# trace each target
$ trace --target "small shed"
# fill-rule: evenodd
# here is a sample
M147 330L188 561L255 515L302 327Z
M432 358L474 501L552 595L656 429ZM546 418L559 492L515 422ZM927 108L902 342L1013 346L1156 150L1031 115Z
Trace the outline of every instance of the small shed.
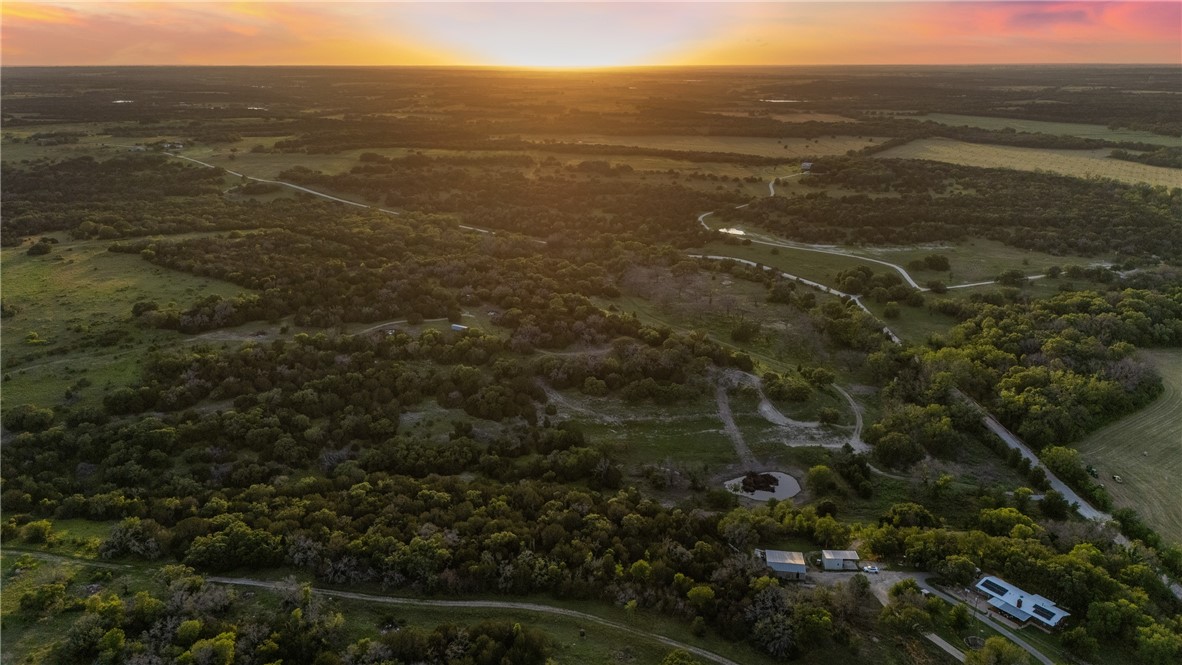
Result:
M451 324L450 329L457 332L463 332L468 330L468 326L463 325L459 324Z
M778 577L795 580L804 579L807 569L804 554L800 552L773 550L756 550L756 553L774 573Z
M802 172L810 172L813 166L813 162L802 162L800 166Z
M857 571L860 558L856 551L848 550L822 550L822 563L824 570L831 571L840 571L844 570Z

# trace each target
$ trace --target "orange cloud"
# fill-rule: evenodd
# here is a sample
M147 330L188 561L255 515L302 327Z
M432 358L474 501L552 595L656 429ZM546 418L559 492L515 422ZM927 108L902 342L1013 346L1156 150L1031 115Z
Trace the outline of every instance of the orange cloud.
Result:
M1179 62L1182 51L1182 2L1051 2L839 2L599 4L540 4L236 2L86 2L4 3L0 8L4 29L0 53L5 65L236 64L257 65L280 64L430 65L445 64L702 64L941 64L1051 62Z
M853 3L790 3L736 7L747 14L733 29L695 50L686 50L678 61L687 64L955 64L994 63L1155 62L1178 63L1182 57L1181 6L1175 2L955 2Z
M5 65L80 65L203 64L211 65L324 64L366 65L383 64L445 64L450 54L410 37L385 32L364 18L380 6L341 5L300 3L106 3L18 6L6 3L0 8L3 18L2 56Z
M26 21L44 23L55 23L78 24L78 18L74 12L64 8L24 2L10 2L4 4L1 9L4 22L13 21Z

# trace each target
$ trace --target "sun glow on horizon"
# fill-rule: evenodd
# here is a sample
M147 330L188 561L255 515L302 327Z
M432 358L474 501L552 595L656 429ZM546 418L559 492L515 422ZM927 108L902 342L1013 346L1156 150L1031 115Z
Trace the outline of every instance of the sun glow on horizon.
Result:
M674 54L698 44L716 32L719 24L726 21L725 5L719 3L690 5L565 3L557 4L500 3L496 4L439 4L410 6L398 14L400 24L409 25L432 42L443 45L473 64L494 66L556 69L605 68L659 64L666 61Z
M439 65L571 69L688 65L1085 63L1180 63L1182 2L1099 2L1046 0L1029 2L935 0L927 2L623 2L619 3L209 2L5 2L0 7L3 23L2 56L4 65Z

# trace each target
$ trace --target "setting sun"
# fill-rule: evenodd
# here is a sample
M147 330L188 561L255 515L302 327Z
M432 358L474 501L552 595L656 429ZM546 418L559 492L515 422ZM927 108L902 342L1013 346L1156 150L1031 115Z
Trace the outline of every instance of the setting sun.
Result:
M598 3L264 3L173 2L163 3L20 2L3 4L3 59L9 65L130 64L244 64L459 65L566 68L704 64L715 65L993 63L1020 62L1171 62L1177 59L1182 5L1176 2L966 2Z
M411 6L398 11L394 19L412 28L415 34L452 52L466 64L558 68L612 67L663 63L680 53L691 50L717 32L728 16L726 4L694 4L675 7L661 4L621 4L444 4Z

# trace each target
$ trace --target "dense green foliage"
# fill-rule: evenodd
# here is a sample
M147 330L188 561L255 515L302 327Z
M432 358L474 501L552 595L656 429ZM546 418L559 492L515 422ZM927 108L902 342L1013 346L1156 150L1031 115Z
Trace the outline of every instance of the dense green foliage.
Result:
M1173 153L1094 139L934 125L878 113L905 98L911 111L1000 113L982 102L1031 94L990 88L1040 80L1059 104L1030 104L1013 113L1028 118L1090 120L1169 133L1178 130L1160 95L1133 95L1106 70L1080 69L1081 80L1113 84L1081 102L1057 71L940 70L880 74L707 72L693 84L648 73L602 73L614 92L588 78L545 73L304 70L259 89L253 72L214 69L161 91L158 71L114 71L111 88L71 94L91 80L71 71L5 75L7 127L71 119L109 123L104 134L155 142L142 153L4 163L4 242L35 269L70 259L49 234L113 241L104 257L233 283L243 296L137 297L114 315L177 343L126 350L138 364L136 379L109 383L92 402L4 403L3 538L7 547L55 548L57 521L107 522L97 556L161 569L156 592L86 592L64 577L23 592L14 605L24 621L70 619L47 663L545 663L552 646L535 630L499 620L346 637L343 616L308 588L290 587L277 609L249 605L201 573L265 575L285 566L327 584L445 596L540 594L647 610L684 621L692 633L746 641L777 660L819 653L856 662L928 629L965 630L968 613L924 596L912 579L893 587L879 613L865 575L810 588L773 580L754 548L856 548L891 567L902 561L961 586L986 570L1053 599L1071 612L1062 644L1080 658L1102 653L1162 665L1182 657L1182 608L1159 574L1182 574L1182 550L1166 543L1127 509L1114 516L1129 545L1115 546L1113 527L1079 522L1062 494L985 430L977 401L1038 449L1048 468L1104 508L1107 498L1068 443L1154 399L1162 385L1135 348L1182 345L1182 291L1175 272L1152 265L1182 257L1182 190L860 156L816 157L805 195L769 197L736 209L776 165L806 158L812 140L778 158L577 144L566 137L597 132L626 147L630 137L669 135L818 139L839 134L875 137L875 147L926 135L1036 147L1122 147L1126 158L1157 163ZM997 281L1008 289L953 298L942 283L922 294L891 272L841 264L816 278L852 297L827 296L751 262L686 257L686 250L718 239L694 219L707 210L805 241L883 244L986 238L1063 254L1119 253L1133 272L1078 266L1048 272L1091 286L1032 300L1025 272L1010 264ZM658 426L714 399L723 425L703 437L729 436L742 463L694 468L654 444L669 463L638 462L627 414L646 412ZM235 142L227 160L269 159L284 180L399 210L399 214L326 201L164 156L162 135L204 145ZM716 482L758 464L800 468L808 503L743 504ZM782 448L796 425L752 425L724 411L731 396L755 404L759 389L829 447ZM866 305L894 320L921 316L923 305L956 325L916 346L893 345ZM781 122L753 99L802 98L802 109L846 114L850 121ZM26 133L21 149L99 150L88 132ZM850 386L850 408L866 412L869 455L854 453L858 442L835 384ZM947 273L963 259L924 249L910 267ZM1177 72L1131 67L1139 86L1171 88ZM263 341L226 328L260 320L280 329ZM674 297L704 284L709 296L678 313ZM995 641L973 659L1014 660ZM616 414L581 429L580 418L598 408ZM993 469L990 448L1025 476ZM636 274L670 283L644 293ZM227 106L201 104L212 91L229 94ZM666 167L673 158L696 164L692 173ZM628 157L661 157L653 171ZM770 434L743 444L743 428ZM744 389L727 392L726 381L742 375ZM136 105L110 103L136 89Z
M1091 255L1112 252L1133 256L1156 257L1176 263L1182 255L1182 189L1167 190L1146 185L1132 186L1105 180L1087 180L1050 174L968 167L918 160L851 158L818 159L804 184L820 188L836 185L859 193L835 196L822 191L798 196L770 198L725 215L804 241L834 243L897 244L982 237L1051 253Z

